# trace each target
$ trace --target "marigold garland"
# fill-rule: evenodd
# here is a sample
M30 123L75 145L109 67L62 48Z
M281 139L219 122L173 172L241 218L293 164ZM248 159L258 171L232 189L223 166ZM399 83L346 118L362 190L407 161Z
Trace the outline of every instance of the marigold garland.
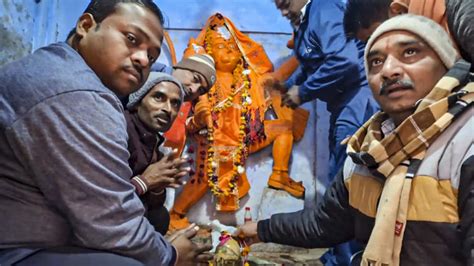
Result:
M229 180L228 189L221 188L218 184L217 161L215 162L213 145L214 143L214 130L217 125L213 124L213 127L208 128L208 145L207 167L208 181L212 192L217 196L227 196L235 192L237 187L236 183L245 170L244 165L246 159L248 155L248 150L246 140L246 135L249 130L250 121L249 108L251 101L249 95L250 79L249 74L245 71L245 67L237 67L234 73L234 81L232 85L232 92L224 101L219 101L219 97L215 97L216 95L215 91L208 94L211 103L213 103L213 107L210 114L215 117L228 108L233 105L234 97L241 92L240 97L241 101L240 103L242 107L239 124L239 144L234 155L233 169L232 178ZM242 86L239 91L237 90L235 81L240 79ZM237 79L236 76L240 72L241 77ZM219 90L220 86L215 86L215 90Z
M249 112L249 108L251 101L249 90L251 86L250 73L248 65L242 57L241 62L237 65L233 72L233 81L231 86L232 92L222 101L218 95L221 88L218 81L208 94L209 100L212 106L211 113L212 117L216 117L222 112L233 105L234 100L240 93L241 114L239 124L239 145L235 153L233 165L232 176L228 184L228 189L220 188L218 182L217 164L214 157L215 152L213 147L214 145L214 131L217 125L215 124L208 130L207 171L208 183L213 194L217 196L228 196L236 193L237 185L237 181L245 171L245 161L248 156L248 148L246 135L249 131L251 116ZM206 33L204 46L208 54L212 55L211 44L212 46L212 30L208 28Z

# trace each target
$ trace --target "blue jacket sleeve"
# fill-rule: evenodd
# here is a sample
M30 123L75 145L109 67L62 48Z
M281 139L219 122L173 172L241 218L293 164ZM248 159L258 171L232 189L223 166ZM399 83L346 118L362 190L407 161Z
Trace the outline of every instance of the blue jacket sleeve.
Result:
M299 65L297 69L295 71L288 79L285 83L286 88L290 88L294 85L300 85L305 81L306 77L306 75L305 75L301 65Z
M358 51L354 41L347 41L345 35L342 24L343 18L343 10L333 1L329 1L323 6L311 6L309 17L309 24L307 29L316 42L315 46L319 46L322 56L323 63L311 73L308 73L308 77L304 83L299 87L299 96L303 102L311 101L317 98L323 99L330 98L334 99L345 90L349 89L360 81L358 61Z
M158 233L154 229L144 217L144 209L130 182L131 170L128 165L128 157L126 127L120 104L112 94L77 91L57 95L37 105L13 125L8 136L10 144L14 148L16 157L22 162L46 199L70 224L72 235L72 244L88 248L108 251L137 259L147 265L168 265L174 262L176 253L173 247Z

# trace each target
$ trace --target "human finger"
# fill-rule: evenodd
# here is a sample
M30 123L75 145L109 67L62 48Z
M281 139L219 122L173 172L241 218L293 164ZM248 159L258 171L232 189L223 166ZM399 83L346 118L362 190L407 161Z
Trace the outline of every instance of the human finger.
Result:
M198 254L196 257L196 262L201 263L205 263L211 260L213 260L214 257L213 254L206 252L204 253Z
M180 160L176 160L173 162L173 166L176 168L183 168L189 166L189 159L178 159Z
M178 169L178 173L175 175L179 178L186 175L191 171L191 167L183 167Z
M176 156L178 152L178 149L174 148L176 149L174 149L169 153L164 156L164 159L165 157L167 162L168 160L168 162L173 160Z
M167 237L168 242L173 242L177 238L184 234L189 230L195 227L196 227L196 225L195 223L191 223L187 228L183 229L177 231L172 234L170 235L172 236Z
M285 106L290 107L291 101L288 95L286 94L284 95L283 95L281 103L281 106Z
M190 226L185 229L184 230L183 234L187 237L185 238L191 239L196 236L197 232L198 232L199 228L198 226L194 224L194 226Z
M160 175L161 176L168 177L172 178L179 172L178 169L172 168L165 168L167 169L162 169Z
M196 247L196 252L199 254L206 252L212 249L212 245L210 244L199 244L197 248Z

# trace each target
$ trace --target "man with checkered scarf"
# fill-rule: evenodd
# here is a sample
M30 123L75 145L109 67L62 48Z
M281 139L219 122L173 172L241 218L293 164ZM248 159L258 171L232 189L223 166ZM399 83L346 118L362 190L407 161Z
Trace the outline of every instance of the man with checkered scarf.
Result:
M473 74L469 72L470 64L460 59L445 31L434 22L424 17L409 14L396 17L386 21L377 28L368 41L365 52L366 73L373 93L382 110L376 114L350 138L346 140L348 157L343 168L317 208L304 210L289 214L276 214L269 219L243 225L236 234L253 242L271 242L312 248L333 246L353 238L366 245L365 250L353 258L352 265L472 265L474 253L474 149L473 140L474 124L472 102L474 98Z

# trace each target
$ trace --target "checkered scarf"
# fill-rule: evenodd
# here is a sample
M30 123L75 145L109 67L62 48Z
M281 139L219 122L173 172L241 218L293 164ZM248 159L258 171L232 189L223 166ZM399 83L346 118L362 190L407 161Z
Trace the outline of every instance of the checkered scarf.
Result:
M455 65L435 86L429 94L419 102L415 112L401 123L392 133L384 137L381 130L381 124L389 117L383 112L377 113L356 132L348 141L348 154L356 164L365 165L375 177L382 178L384 185L378 207L374 227L363 257L362 265L399 265L399 259L406 221L412 179L425 155L427 149L462 112L472 106L472 102L474 98L474 82L468 82L470 75L469 70L470 66L467 62L460 60Z

